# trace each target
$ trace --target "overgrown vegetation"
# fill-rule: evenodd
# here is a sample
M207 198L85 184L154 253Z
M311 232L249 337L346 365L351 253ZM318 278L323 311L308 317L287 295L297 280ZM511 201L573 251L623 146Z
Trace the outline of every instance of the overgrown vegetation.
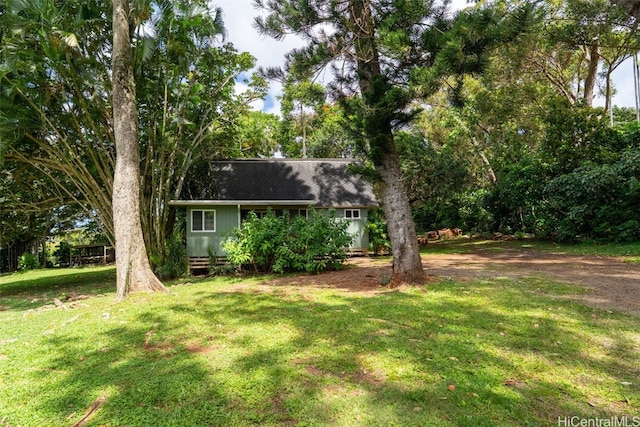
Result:
M296 271L317 272L337 268L347 259L347 249L353 237L347 231L348 225L346 221L338 219L333 211L327 213L310 210L308 218L298 215L291 217L286 210L281 216L270 210L262 217L258 217L255 212L250 212L239 228L235 229L234 236L222 243L230 264L251 266L254 271L282 273Z
M171 237L165 241L165 250L162 257L150 258L154 263L159 264L155 272L162 280L169 280L184 276L188 273L188 266L189 268L186 246L186 241L183 233L176 231L175 230Z
M640 240L640 221L636 208L640 203L640 142L637 124L613 129L594 117L594 110L553 104L544 124L547 132L535 150L528 149L519 152L516 148L504 148L512 152L494 165L495 183L474 181L474 163L461 162L461 153L451 153L451 146L447 146L417 163L418 153L429 151L419 139L402 147L405 172L415 194L414 215L423 230L457 226L468 232L491 233L529 233L541 238L562 241L574 241L592 239L604 242L627 242ZM523 142L511 141L515 147Z

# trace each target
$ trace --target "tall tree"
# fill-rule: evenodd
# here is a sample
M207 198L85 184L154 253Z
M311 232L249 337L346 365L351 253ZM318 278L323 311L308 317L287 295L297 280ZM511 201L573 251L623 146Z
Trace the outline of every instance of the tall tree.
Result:
M4 28L0 50L0 148L7 147L7 161L19 161L47 176L45 183L85 210L87 215L101 224L109 240L114 242L113 211L111 202L115 156L111 98L112 17L104 13L111 5L101 0L44 0L34 1L8 0L0 18L0 28ZM254 59L247 53L239 53L229 44L223 44L220 12L204 0L166 0L152 3L137 2L131 18L139 121L142 225L146 248L161 264L165 238L173 231L175 211L167 202L179 195L185 178L194 162L202 159L240 155L239 145L230 143L236 136L237 123L247 110L250 102L264 93L263 79L247 77L248 90L239 95L234 92L236 78L254 66Z
M483 53L498 43L503 43L516 36L527 26L533 7L526 6L517 14L500 14L489 9L459 14L452 21L443 3L423 0L358 0L301 2L297 1L256 0L256 5L268 12L268 16L255 20L260 32L279 39L290 33L301 35L307 42L307 46L291 51L287 57L287 70L299 75L320 70L332 64L335 78L331 86L336 97L342 98L359 119L357 128L368 157L375 168L383 209L388 223L393 255L393 281L421 283L425 276L420 257L410 203L403 185L403 176L394 137L395 131L411 122L414 115L410 108L411 102L419 96L431 93L440 86L446 76L480 71L486 62ZM510 25L504 27L504 19L512 17Z
M113 0L112 94L114 134L116 152L116 164L114 173L112 202L113 208L117 277L117 300L123 299L130 291L167 291L151 269L148 258L141 226L139 178L140 174L138 136L138 119L131 47L131 29L130 12L128 0Z
M302 158L306 158L308 154L308 141L315 124L314 122L318 112L325 102L325 90L323 86L308 80L294 81L287 79L283 87L283 93L281 107L281 111L283 115L283 125L284 129L288 130L289 143L282 147L283 154L296 156L301 155Z
M242 147L232 143L239 128L238 122L246 116L251 101L262 97L266 90L265 80L255 76L247 77L245 83L248 89L241 93L235 93L236 79L254 66L255 59L247 53L238 53L231 44L223 43L226 32L221 19L222 11L204 0L162 0L154 3L154 10L147 20L141 10L136 12L136 19L144 24L137 24L134 43L136 84L140 120L143 226L147 246L157 260L162 263L165 240L174 230L175 208L169 205L170 200L179 198L184 183L194 162L224 157L241 157L244 148L251 151L252 147Z
M623 9L605 0L546 0L545 4L546 14L545 20L537 32L537 37L527 53L527 59L534 69L544 75L557 91L573 104L579 102L591 107L603 76L607 103L604 110L609 108L609 99L611 95L611 74L619 64L631 55L637 45L638 23L623 13ZM602 64L605 73L598 74Z
M87 214L103 223L107 235L112 238L111 184L114 159L112 135L110 127L111 107L107 94L111 92L108 61L111 48L111 33L110 22L104 15L105 6L99 1L66 1L43 0L38 2L8 1L0 25L8 30L3 34L0 58L0 136L6 148L6 161L18 161L29 165L48 177L46 183L55 185L60 192L86 210Z

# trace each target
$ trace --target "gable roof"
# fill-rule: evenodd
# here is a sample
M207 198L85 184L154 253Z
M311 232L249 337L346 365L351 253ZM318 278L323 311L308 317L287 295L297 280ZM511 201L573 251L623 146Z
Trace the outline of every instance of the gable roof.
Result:
M346 159L251 159L243 160L215 161L211 163L211 188L204 192L212 198L207 203L241 202L273 204L285 204L289 202L320 207L367 207L378 206L371 183L351 171L348 167L354 160ZM195 200L191 202L177 201L172 204L193 204Z

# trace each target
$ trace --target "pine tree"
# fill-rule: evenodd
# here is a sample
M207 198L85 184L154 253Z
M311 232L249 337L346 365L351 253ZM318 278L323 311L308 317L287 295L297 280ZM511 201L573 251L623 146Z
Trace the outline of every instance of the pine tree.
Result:
M395 130L410 124L416 112L410 108L414 100L432 93L439 88L448 76L481 72L487 61L487 52L499 44L512 40L525 30L535 14L535 8L527 4L511 11L485 7L463 12L452 16L443 2L411 0L256 0L257 7L269 12L265 18L256 18L256 25L263 34L279 39L291 33L301 36L308 44L292 51L287 56L286 71L295 75L305 75L330 67L334 77L329 88L358 120L353 121L357 126L363 149L375 168L382 205L388 223L393 255L393 282L422 283L425 279L409 200L405 189L394 137ZM459 93L459 83L451 84L454 97ZM283 74L271 69L273 75Z

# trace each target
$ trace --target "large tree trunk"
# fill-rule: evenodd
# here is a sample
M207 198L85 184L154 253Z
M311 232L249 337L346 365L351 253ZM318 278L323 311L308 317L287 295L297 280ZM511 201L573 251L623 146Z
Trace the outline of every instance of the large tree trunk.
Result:
M113 6L112 99L116 160L112 198L116 255L117 281L117 300L124 298L129 292L142 291L166 291L166 289L153 273L150 267L141 227L140 208L138 126L137 110L131 50L128 0L113 0Z
M375 167L381 178L381 181L378 186L387 223L393 258L393 273L392 284L404 283L422 284L425 280L425 274L422 264L414 221L412 215L411 208L403 181L403 176L397 154L388 153L382 160L381 164Z
M351 11L354 26L355 40L354 44L358 70L359 85L365 104L370 111L365 112L366 132L374 165L380 177L379 187L382 206L387 222L393 257L393 283L424 283L425 275L422 265L414 222L409 201L404 184L391 123L386 108L395 109L395 105L384 105L387 85L381 70L379 56L375 40L375 26L370 5L368 0L352 0Z

